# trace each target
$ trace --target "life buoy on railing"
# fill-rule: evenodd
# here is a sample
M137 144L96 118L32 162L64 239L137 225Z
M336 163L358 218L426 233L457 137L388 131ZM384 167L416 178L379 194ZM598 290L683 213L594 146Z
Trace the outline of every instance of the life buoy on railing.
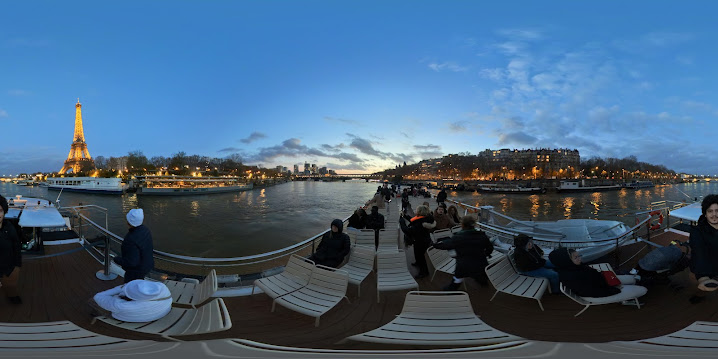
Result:
M664 217L661 210L656 210L648 213L653 217L653 216L658 215L658 222L655 224L650 224L649 229L651 230L655 230L660 229L662 225L664 220Z

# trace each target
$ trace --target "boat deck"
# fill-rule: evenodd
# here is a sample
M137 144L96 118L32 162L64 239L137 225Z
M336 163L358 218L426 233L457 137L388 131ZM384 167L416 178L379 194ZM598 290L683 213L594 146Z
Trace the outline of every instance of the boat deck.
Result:
M687 270L672 277L672 285L658 285L651 288L645 298L646 305L642 309L614 304L592 307L579 317L573 317L582 307L562 294L546 294L542 301L546 310L542 313L535 301L499 293L493 302L488 301L494 292L493 288L481 288L469 278L467 287L475 312L489 325L499 330L532 340L562 342L602 342L651 338L681 330L695 321L718 321L718 314L714 309L717 298L711 296L704 302L693 305L688 301L696 282ZM376 303L376 277L373 273L363 282L361 299L356 297L356 286L350 285L348 293L351 303L344 301L322 317L320 327L314 327L314 319L278 306L274 313L270 312L271 300L264 294L250 296L225 298L234 325L230 330L214 334L189 337L185 340L203 340L223 338L238 338L282 346L339 349L391 349L393 346L353 342L339 343L346 337L374 329L391 321L401 310L406 291L382 294L381 303ZM111 336L132 339L161 339L153 335L135 333L111 327L100 322L91 325L90 309L87 302L95 293L123 283L121 278L111 281L100 281L94 274L102 267L84 250L71 250L79 248L75 245L45 246L44 258L24 257L19 287L23 301L22 305L12 305L4 297L0 298L0 322L20 323L68 320L90 331ZM427 277L419 280L421 290L439 290L451 280L449 275L439 272L432 283ZM639 243L621 250L622 262L646 245ZM655 242L664 243L679 235L672 233L665 233L654 237ZM626 264L630 269L639 256ZM414 260L408 251L407 261ZM55 255L66 251L72 252L61 255ZM652 248L645 248L644 254Z

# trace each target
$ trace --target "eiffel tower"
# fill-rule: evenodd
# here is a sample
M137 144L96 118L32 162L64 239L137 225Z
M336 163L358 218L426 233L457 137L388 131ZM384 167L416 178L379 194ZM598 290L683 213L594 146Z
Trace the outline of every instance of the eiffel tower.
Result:
M78 101L75 106L76 110L75 124L73 142L72 142L70 151L59 174L64 174L71 170L73 173L84 172L95 168L94 162L90 156L84 136L81 112L81 104L78 97Z

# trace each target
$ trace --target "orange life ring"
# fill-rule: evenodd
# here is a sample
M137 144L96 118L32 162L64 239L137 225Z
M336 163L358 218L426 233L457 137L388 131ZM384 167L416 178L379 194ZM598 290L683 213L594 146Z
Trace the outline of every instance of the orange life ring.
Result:
M649 215L653 216L658 215L658 223L654 224L650 224L650 220L649 222L650 226L649 227L650 230L655 230L660 229L662 225L664 220L664 216L660 210L656 210L649 213Z

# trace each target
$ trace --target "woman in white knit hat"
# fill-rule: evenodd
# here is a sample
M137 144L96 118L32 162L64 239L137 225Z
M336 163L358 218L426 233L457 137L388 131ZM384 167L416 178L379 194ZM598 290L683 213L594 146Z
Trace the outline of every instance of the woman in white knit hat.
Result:
M134 280L130 282L96 294L93 298L96 304L106 312L102 314L110 315L115 319L127 322L147 322L156 320L163 317L168 314L171 309L172 299L170 291L163 283L144 280Z
M154 266L152 236L150 231L147 227L143 225L144 214L142 209L132 209L127 214L126 218L130 229L124 238L121 247L121 256L114 258L114 262L121 266L125 271L124 282L128 283L136 279L144 279Z

